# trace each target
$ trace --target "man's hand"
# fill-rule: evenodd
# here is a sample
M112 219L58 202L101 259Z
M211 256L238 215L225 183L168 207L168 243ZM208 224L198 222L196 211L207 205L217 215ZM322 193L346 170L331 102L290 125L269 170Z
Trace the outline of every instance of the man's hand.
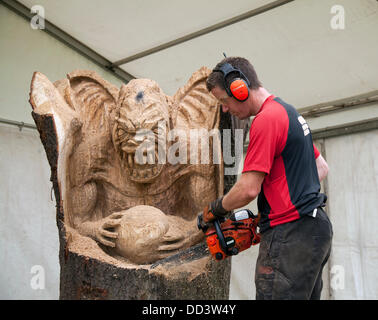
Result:
M214 220L216 217L210 212L209 207L210 206L206 206L203 211L203 212L198 215L197 220L197 225L198 229L203 231L205 233L209 226L208 223Z
M209 205L205 207L203 211L202 216L203 223L207 224L208 223L216 219L216 217L210 210Z
M210 203L210 210L213 216L219 217L222 218L229 214L231 212L226 210L225 210L222 204L223 198L225 197L221 196L223 197L217 199L214 201ZM213 221L215 219L214 217Z
M230 213L230 212L225 210L222 205L222 203L223 197L221 197L212 202L204 208L203 212L199 215L199 220L202 226L203 226L217 218L225 217L226 215Z

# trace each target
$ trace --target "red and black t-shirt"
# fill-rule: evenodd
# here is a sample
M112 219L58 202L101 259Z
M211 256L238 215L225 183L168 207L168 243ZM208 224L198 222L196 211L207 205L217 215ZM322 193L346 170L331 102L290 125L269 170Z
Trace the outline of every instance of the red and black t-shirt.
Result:
M326 200L326 195L319 193L320 186L315 159L319 156L319 152L314 145L309 127L304 119L293 106L287 104L280 99L271 95L266 99L252 123L249 136L250 140L244 163L243 172L252 171L258 171L266 173L258 199L258 208L261 214L260 227L260 233L272 227L298 219L304 215L312 214L314 209L322 205Z

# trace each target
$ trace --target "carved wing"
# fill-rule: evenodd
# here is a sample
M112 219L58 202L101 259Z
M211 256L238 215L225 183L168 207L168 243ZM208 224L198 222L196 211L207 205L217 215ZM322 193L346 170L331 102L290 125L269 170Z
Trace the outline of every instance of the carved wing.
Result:
M49 114L53 116L59 139L63 142L65 134L68 134L71 122L74 118L80 123L82 132L93 131L109 130L109 124L107 120L110 114L115 111L119 90L114 86L105 80L98 76L95 72L83 70L76 70L67 75L67 79L60 80L52 84L46 76L39 72L34 73L31 85L30 98L30 102L34 112L41 115L45 115ZM59 147L63 147L62 143Z
M39 72L35 72L32 79L30 91L30 97L29 101L33 109L33 117L40 133L53 174L54 169L56 169L56 177L59 187L61 201L64 212L68 211L66 207L68 195L67 194L68 186L67 171L68 159L74 143L74 138L78 132L80 132L81 125L78 114L73 107L70 90L67 78L64 86L64 80L60 81L60 88L55 87L46 76ZM65 219L69 220L69 216L65 215Z
M220 115L220 105L214 96L207 91L206 84L206 80L211 71L206 67L201 67L198 71L194 72L184 87L180 88L173 97L174 103L177 109L172 112L173 124L174 128L187 130L194 129L204 129L208 131L211 136L210 155L210 165L212 165L214 159L212 150L217 151L218 163L215 167L215 181L217 197L223 194L223 159L221 151L221 141L219 133L217 135L211 134L211 130L215 129L219 129ZM208 170L206 165L200 165L195 169L199 172Z
M180 88L173 97L175 102L178 107L173 117L173 123L175 128L203 128L210 130L214 128L218 128L219 122L219 105L215 97L208 92L206 86L206 80L211 71L211 70L205 67L203 67L193 73L193 74L184 87Z
M73 108L79 115L81 122L83 123L82 132L86 133L95 132L110 132L111 120L116 108L117 98L118 100L119 89L114 86L110 83L103 79L93 71L81 70L77 70L68 74L67 77L69 82L70 94L66 94L70 99ZM55 84L59 87L59 83Z
M67 75L67 78L57 81L53 84L43 74L36 72L33 76L30 95L30 102L33 108L33 112L38 115L52 117L55 129L57 149L57 174L66 222L71 226L75 218L72 208L76 207L78 211L88 212L95 197L92 184L87 183L93 171L100 172L104 165L110 140L113 115L116 111L116 104L118 96L118 89L100 77L94 72L83 70L76 70ZM93 197L88 197L88 192L84 192L89 188ZM73 205L73 202L80 202L80 205ZM73 201L78 199L81 201Z
M69 131L70 126L73 119L77 118L77 114L71 106L60 93L58 89L52 84L46 76L39 72L35 72L32 78L29 103L31 103L34 113L43 116L51 116L54 120L56 132L60 148L63 147L66 135Z

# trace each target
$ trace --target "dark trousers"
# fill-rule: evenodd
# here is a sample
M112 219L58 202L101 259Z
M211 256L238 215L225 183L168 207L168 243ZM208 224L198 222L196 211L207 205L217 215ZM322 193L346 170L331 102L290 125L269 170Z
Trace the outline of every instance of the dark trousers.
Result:
M322 208L318 208L317 213L315 218L311 216L304 216L298 220L277 226L263 233L262 235L256 267L255 279L257 300L284 299L320 299L322 287L322 270L330 255L333 232L331 223L327 215Z

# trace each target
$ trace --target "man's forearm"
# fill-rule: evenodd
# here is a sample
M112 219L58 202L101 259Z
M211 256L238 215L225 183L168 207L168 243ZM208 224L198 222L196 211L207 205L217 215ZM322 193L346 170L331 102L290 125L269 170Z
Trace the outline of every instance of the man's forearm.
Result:
M316 164L318 173L319 180L320 182L327 176L329 169L328 165L324 158L320 155L319 156L316 160Z
M229 212L236 209L243 207L247 205L253 200L257 197L261 190L261 185L265 177L265 173L256 171L247 171L242 174L240 178L237 182L226 195L211 202L204 210L199 216L200 220L206 223L212 221L218 216L225 216Z
M232 188L224 197L222 203L224 208L229 211L240 208L247 205L257 197L260 192L263 181L265 177L265 173L256 171L249 171L242 174L240 178L237 182Z
M236 183L232 188L224 197L222 203L223 207L228 211L231 211L235 209L240 208L247 205L252 201L254 200L257 195L252 194L240 183Z

